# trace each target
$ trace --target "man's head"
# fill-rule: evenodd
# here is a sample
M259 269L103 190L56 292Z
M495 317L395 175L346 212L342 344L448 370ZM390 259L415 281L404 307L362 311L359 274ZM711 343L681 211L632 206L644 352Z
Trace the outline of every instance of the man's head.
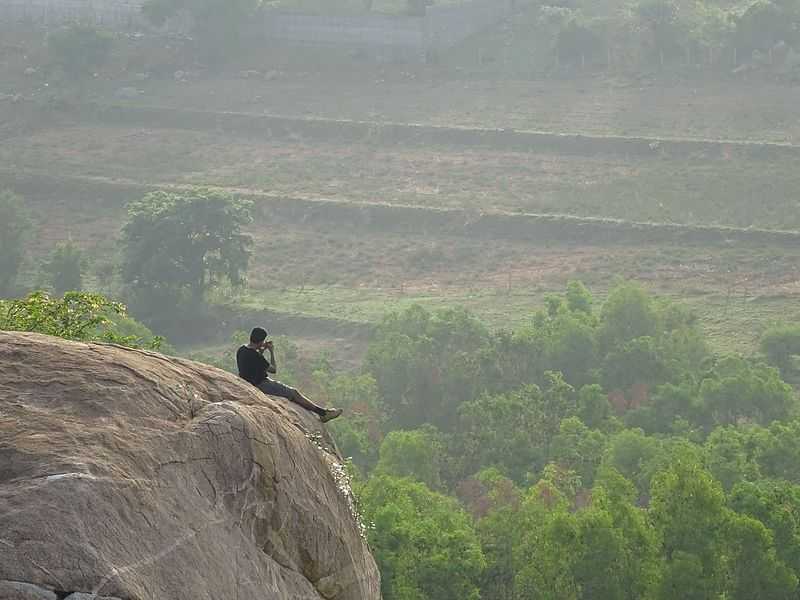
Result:
M264 329L259 327L255 327L252 331L250 335L250 343L259 346L264 343L268 335L267 331Z

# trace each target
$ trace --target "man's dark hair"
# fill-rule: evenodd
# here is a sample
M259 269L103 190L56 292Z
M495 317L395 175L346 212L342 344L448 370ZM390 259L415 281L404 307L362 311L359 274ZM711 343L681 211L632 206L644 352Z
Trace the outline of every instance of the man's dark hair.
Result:
M262 328L258 327L253 329L250 335L250 342L257 344L263 342L267 338L268 334L266 330Z

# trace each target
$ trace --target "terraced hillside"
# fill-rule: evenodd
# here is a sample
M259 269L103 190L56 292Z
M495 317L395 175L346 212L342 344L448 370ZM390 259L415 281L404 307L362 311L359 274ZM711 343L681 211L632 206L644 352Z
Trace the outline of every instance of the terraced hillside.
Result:
M739 154L728 144L719 157L705 157L705 147L684 156L665 156L657 147L640 156L624 155L614 148L593 150L591 156L535 148L524 151L450 144L382 143L366 137L343 143L311 134L246 136L167 128L142 128L144 118L137 127L101 126L83 123L9 138L0 150L0 161L9 168L31 171L46 165L48 173L122 179L145 183L172 183L227 186L301 197L474 210L576 215L637 221L782 229L800 228L800 202L796 193L800 180L794 151L757 160Z
M37 218L38 232L26 278L36 282L35 262L59 241L72 238L94 256L94 285L112 287L118 237L127 203L152 189L207 185L251 195L256 204L255 255L246 292L220 298L242 321L265 316L316 348L347 337L353 349L384 312L417 302L433 308L462 303L495 327L513 327L528 320L548 293L579 277L601 297L617 277L635 278L661 293L685 299L703 315L715 343L725 349L749 350L767 323L800 317L800 244L796 235L761 230L800 231L797 162L800 149L789 143L800 130L800 108L794 87L766 84L752 89L737 82L656 84L602 80L526 82L427 81L431 73L391 73L383 78L281 74L268 79L138 80L136 98L118 99L112 90L129 82L122 78L91 82L81 105L70 110L43 108L41 81L29 78L20 83L23 101L0 103L0 186L25 194Z
M7 138L0 149L4 164L0 184L26 195L41 224L34 252L44 253L57 242L72 238L94 255L98 284L111 267L127 203L154 188L204 184L228 188L255 197L258 217L251 231L257 243L248 292L233 301L245 315L267 314L272 319L282 319L286 332L302 332L317 346L328 336L362 335L362 326L378 321L386 310L419 303L433 308L462 303L495 327L512 327L528 320L547 292L561 288L570 278L582 278L601 296L617 276L641 280L661 293L687 298L705 317L719 346L748 349L767 322L798 314L800 238L758 232L752 226L797 228L785 203L791 202L791 158L765 160L722 158L708 160L649 157L596 156L470 148L388 144L367 140L345 144L263 135L239 135L157 127L113 127L81 118ZM685 199L670 172L683 177L686 190L704 181L703 173L715 178L705 185L721 194L714 205L701 192ZM769 176L786 185L786 193L754 207L753 201ZM612 193L613 186L652 190L646 197ZM530 213L571 213L575 218L525 216ZM674 221L675 225L635 225L633 221ZM705 229L718 224L750 227L744 230ZM643 169L665 184L640 180ZM581 218L605 216L623 219L615 223ZM718 190L730 176L728 201Z
M289 74L275 71L270 65L256 65L266 77L210 79L200 74L187 81L153 80L99 81L94 89L97 98L107 101L121 101L115 94L124 83L138 90L136 96L123 99L129 105L152 105L209 110L322 118L382 121L464 127L507 128L521 130L604 135L636 135L675 138L765 141L788 143L800 142L800 87L759 80L738 79L717 81L591 76L581 79L517 81L477 80L466 81L433 71L379 70L372 72L342 73L309 72Z

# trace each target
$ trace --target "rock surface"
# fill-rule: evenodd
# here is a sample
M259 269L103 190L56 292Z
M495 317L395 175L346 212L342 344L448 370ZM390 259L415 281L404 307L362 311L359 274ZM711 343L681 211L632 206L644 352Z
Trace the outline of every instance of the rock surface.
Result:
M231 374L193 362L108 345L75 343L34 334L0 332L0 598L5 583L29 590L33 598L64 597L77 593L130 600L160 599L380 600L379 574L364 540L334 446L316 417L283 401L270 399Z

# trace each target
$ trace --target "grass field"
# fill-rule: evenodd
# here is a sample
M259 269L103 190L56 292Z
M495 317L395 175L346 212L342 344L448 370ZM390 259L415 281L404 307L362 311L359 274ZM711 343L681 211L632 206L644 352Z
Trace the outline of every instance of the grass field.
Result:
M621 157L585 157L554 154L468 149L453 146L431 147L378 146L365 143L343 144L246 138L182 130L80 126L46 130L6 140L0 148L0 163L11 169L32 170L47 164L47 173L126 179L139 182L202 184L261 190L297 197L323 198L432 207L450 207L481 211L494 210L614 218L636 221L789 229L800 229L800 173L793 158L751 161L736 157L714 160L689 155L686 159Z
M158 80L128 82L142 92L137 99L124 101L137 104L286 115L474 127L505 128L605 135L631 135L765 141L800 143L800 87L767 82L670 80L597 76L566 80L458 80L451 75L409 66L400 71L291 73L271 81L225 77L202 78L186 82ZM94 98L119 101L113 94L125 81L98 81L93 90ZM267 72L279 68L267 60L261 65L250 65Z

